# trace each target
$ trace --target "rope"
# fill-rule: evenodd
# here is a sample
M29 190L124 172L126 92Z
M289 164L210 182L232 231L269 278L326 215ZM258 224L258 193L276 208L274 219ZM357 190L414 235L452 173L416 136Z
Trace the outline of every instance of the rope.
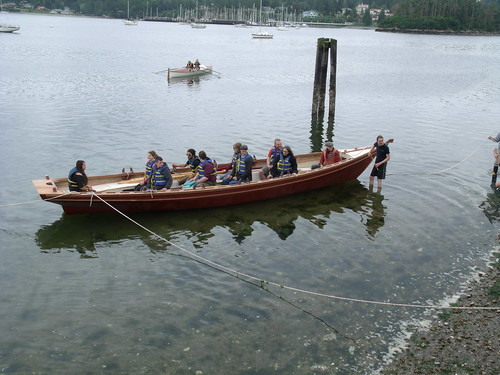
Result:
M463 163L471 157L475 153L476 153L479 148L484 144L487 139L485 139L479 144L473 152L464 159L458 163L450 167L443 170L431 172L423 173L417 173L420 175L424 175L441 174L450 170L458 166ZM417 174L414 172L409 172L405 173L389 173L386 175L409 175L409 174L413 175Z
M154 236L172 246L189 255L189 258L208 266L231 275L237 278L245 278L256 282L260 284L261 288L266 289L266 284L295 292L305 294L332 299L343 301L397 307L425 309L469 310L500 310L498 306L489 307L465 306L447 306L425 305L412 304L394 303L379 301L351 298L332 295L316 292L285 285L270 281L237 271L200 256L171 242L137 222L107 202L98 195L93 193L96 197L115 211L133 223Z
M60 195L45 199L39 199L31 201L20 202L16 203L6 204L0 205L0 208L5 207L20 205L28 204L37 203L45 201L49 201L55 199L66 196L66 195L70 195L72 193L65 193Z

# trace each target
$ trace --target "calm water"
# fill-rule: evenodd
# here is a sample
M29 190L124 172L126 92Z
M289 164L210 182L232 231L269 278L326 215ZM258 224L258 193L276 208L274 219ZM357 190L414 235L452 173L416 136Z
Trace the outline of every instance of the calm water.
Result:
M496 248L499 201L489 186L493 144L485 137L497 134L500 115L500 38L382 34L367 30L305 29L275 32L275 40L251 40L251 30L215 25L199 31L182 25L141 22L138 27L126 27L118 20L33 16L8 14L0 22L21 24L20 33L0 35L1 132L0 155L4 185L0 192L0 373L13 374L293 374L370 374L376 372L410 329L436 312L347 302L269 286L269 292L187 258L184 249L224 266L266 280L327 295L401 303L439 304L463 290L464 282L486 266L488 254ZM396 139L382 192L368 190L368 170L356 181L314 193L225 209L132 215L134 219L164 239L157 238L119 215L64 216L58 206L39 201L30 180L64 176L78 158L86 159L89 174L115 173L125 167L142 168L147 150L154 149L170 162L183 162L186 148L204 149L214 159L229 161L232 142L243 141L260 158L278 135L297 152L307 152L332 134L337 148L371 145L379 133ZM337 111L335 125L312 130L310 113L316 42L320 36L338 39ZM219 75L168 84L158 71L196 59L212 65Z

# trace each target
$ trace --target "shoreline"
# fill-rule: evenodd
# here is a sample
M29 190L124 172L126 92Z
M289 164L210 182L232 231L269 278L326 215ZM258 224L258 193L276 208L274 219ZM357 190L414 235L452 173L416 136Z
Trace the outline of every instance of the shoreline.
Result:
M375 28L375 32L383 32L400 33L413 34L436 35L452 35L475 36L500 36L500 32L493 32L467 31L440 30L422 29L424 30L418 29L410 29L388 28Z
M500 342L498 335L500 324L500 253L496 252L492 256L489 264L490 268L485 272L479 273L479 279L471 281L463 295L456 302L455 306L482 306L499 308L490 310L443 310L426 329L420 329L412 334L406 346L399 352L393 356L391 361L381 369L380 374L385 375L408 375L423 374L427 375L450 374L474 374L487 375L498 373L500 366Z

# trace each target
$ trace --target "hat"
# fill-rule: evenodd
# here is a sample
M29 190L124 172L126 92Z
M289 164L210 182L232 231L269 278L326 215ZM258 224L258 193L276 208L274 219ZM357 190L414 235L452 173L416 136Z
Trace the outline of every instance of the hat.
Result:
M329 141L325 143L325 146L328 147L333 147L333 142Z
M248 146L244 144L242 144L240 148L240 150L248 150Z

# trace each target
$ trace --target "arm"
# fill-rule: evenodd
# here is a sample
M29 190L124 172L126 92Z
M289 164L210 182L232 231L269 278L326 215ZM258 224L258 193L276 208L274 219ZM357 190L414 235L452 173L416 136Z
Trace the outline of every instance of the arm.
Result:
M167 183L166 182L165 188L164 188L160 190L168 189L172 186L173 180L170 170L167 165L167 167L162 172L162 173L165 178Z
M376 163L375 162L375 167L377 167L377 168L381 165L388 162L390 159L390 154L387 154L385 159L380 162Z
M291 173L293 174L297 174L298 172L298 167L297 162L295 157L294 156L290 158L291 169Z

